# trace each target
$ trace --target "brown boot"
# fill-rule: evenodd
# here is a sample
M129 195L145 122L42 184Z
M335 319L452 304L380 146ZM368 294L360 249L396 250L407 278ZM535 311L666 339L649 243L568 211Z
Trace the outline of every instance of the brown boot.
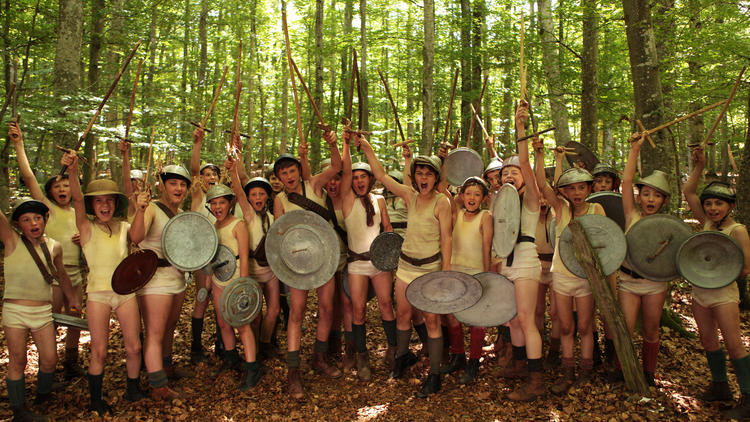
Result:
M496 343L495 354L496 354L497 364L498 367L503 368L507 367L513 364L513 352L511 343L504 342L498 346L498 343Z
M542 372L538 372L530 372L526 382L520 386L514 391L507 395L508 399L515 401L528 401L533 400L537 397L542 395L546 392L545 389Z
M151 398L155 401L171 401L179 397L179 393L178 393L171 389L167 386L162 386L164 387L153 388L151 392Z
M397 348L394 344L394 346L389 345L385 353L383 363L387 368L392 368L395 361L395 357L397 349Z
M527 360L523 359L524 360L513 360L513 365L503 368L499 372L499 376L506 378L523 378L528 375Z
M287 392L293 399L298 400L305 398L304 391L302 386L301 375L299 368L289 368L287 376Z
M326 360L325 352L314 352L312 364L314 370L319 373L332 378L339 378L342 374L340 370L334 366L330 365Z
M359 353L360 352L356 353L356 359L357 375L360 380L366 382L370 381L371 377L371 369L369 363L369 355L367 351Z
M560 395L566 394L575 382L576 381L575 370L575 358L563 358L562 360L563 364L562 369L563 377L561 381L551 387L550 390L553 394Z
M329 337L328 344L328 349L327 353L329 360L333 361L337 361L341 359L341 355L342 339L339 333L339 337Z
M584 382L590 380L592 376L594 364L594 359L581 359L580 368L578 379L579 382Z
M356 364L355 357L355 346L353 342L346 342L344 348L344 353L342 361L342 368L344 371L348 371L354 368Z

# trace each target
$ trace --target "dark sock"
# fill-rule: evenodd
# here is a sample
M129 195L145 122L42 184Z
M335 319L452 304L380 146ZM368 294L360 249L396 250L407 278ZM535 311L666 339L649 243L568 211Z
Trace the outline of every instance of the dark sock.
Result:
M364 324L352 324L352 331L354 339L355 346L358 353L362 353L366 352L366 328Z
M397 342L397 338L396 319L392 320L382 320L382 326L384 330L386 336L387 342L389 346L396 346Z
M511 342L511 339L510 328L506 326L500 326L499 325L498 330L499 337L501 337L504 342L509 343Z
M290 369L295 369L300 367L300 354L299 350L295 351L287 351L286 355L286 359L287 367Z
M55 372L45 373L40 370L38 371L37 392L39 394L48 394L52 392L52 388L54 380Z
M12 380L6 377L6 384L11 408L16 408L25 406L25 379L23 378L16 380Z
M346 343L353 343L353 335L352 331L344 331L344 339Z
M525 346L512 346L512 355L514 360L525 360L527 359Z
M202 349L202 345L201 338L203 330L203 326L204 318L197 318L193 317L191 320L191 329L192 335L191 350L198 350Z
M254 361L255 362L245 362L244 365L245 368L250 371L256 371L259 369L259 365L258 362Z
M553 351L558 352L560 351L560 338L556 338L552 337L550 339L549 351Z
M445 339L449 339L450 337L450 327L446 325L441 325L441 326L442 337Z
M427 343L429 354L430 365L429 374L440 374L440 369L442 357L443 341L442 337L435 338L429 337Z
M130 395L134 395L140 393L140 382L139 378L130 378L128 377L126 381L126 389L128 394Z
M332 340L341 339L342 337L342 331L339 329L332 329L329 334L329 336L328 341L331 342Z
M323 341L316 339L314 346L314 352L319 353L326 353L328 349L328 343L327 341Z
M536 359L528 359L527 362L528 371L531 372L542 372L543 366L542 360L543 359L540 358Z
M103 377L103 373L98 375L87 374L90 396L91 403L102 400L102 391Z
M484 342L485 332L486 331L484 327L470 327L470 359L480 359L482 352L482 347Z
M714 351L705 351L713 382L726 382L727 380L726 357L723 349L719 349Z
M657 359L659 348L659 341L652 343L644 340L642 344L642 356L643 368L644 372L650 374L654 374L656 369Z
M411 335L411 328L406 330L397 330L397 357L400 357L406 354L409 350L409 346Z
M423 324L415 325L414 328L418 335L422 344L426 344L427 342L428 337L427 330L425 323L421 323Z
M738 359L732 359L732 362L739 386L740 390L743 394L750 394L750 355L746 355L745 357Z
M65 356L64 363L76 363L78 359L79 351L77 347L73 347L75 348L66 348L65 351Z
M451 349L452 354L465 354L464 339L462 326L463 325L459 324L455 326L450 326L448 330L449 332L449 338Z
M173 360L171 355L162 358L163 363L163 367L165 368L173 366Z
M148 373L149 383L152 388L158 388L166 386L168 383L168 379L165 371L163 370Z

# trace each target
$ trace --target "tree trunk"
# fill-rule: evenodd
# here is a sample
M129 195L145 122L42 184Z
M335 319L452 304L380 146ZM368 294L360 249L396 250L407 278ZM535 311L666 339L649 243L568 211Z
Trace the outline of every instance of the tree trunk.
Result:
M544 68L547 82L550 107L551 118L556 129L554 133L557 145L567 144L571 139L568 123L568 112L563 90L564 84L561 76L560 63L559 59L560 53L555 41L555 35L550 0L537 0L539 12L539 27L542 49L542 64Z
M369 109L368 88L367 65L368 58L366 17L367 15L367 0L360 0L360 37L361 47L359 56L360 60L359 73L360 71L360 83L362 95L362 103L358 106L362 108L362 119L361 126L362 130L369 130Z
M250 138L245 140L244 155L244 164L246 168L250 168L253 162L252 157L252 150L254 138L255 99L255 74L256 64L258 61L256 20L257 6L257 0L251 0L250 9L250 22L249 59L247 87L247 91L249 95L247 95L247 133ZM260 150L256 159L262 160L265 155L263 145L261 145ZM261 166L263 161L260 161Z
M199 18L199 25L200 59L198 73L199 101L201 106L204 104L206 96L207 78L208 61L207 48L207 22L209 10L208 0L201 0L201 10Z
M428 155L432 152L434 129L434 84L433 80L434 68L435 42L435 7L434 0L424 0L424 44L422 53L423 59L422 77L423 81L422 96L422 108L423 112L422 121L422 138L420 142L420 154Z
M288 111L289 96L288 92L289 88L289 71L284 48L282 45L282 58L277 65L280 67L281 79L281 128L279 154L286 153L287 149L289 128L288 121L289 116ZM286 0L281 0L282 13L286 13Z
M476 93L478 100L483 84L482 71L483 66L482 41L483 34L482 25L485 13L485 5L484 0L475 0L473 5L472 16L472 76L473 88ZM475 121L471 140L470 141L472 149L481 152L484 144L484 138L480 125ZM483 105L487 103L488 98L482 97L482 104L475 105L479 117L482 118ZM473 113L470 114L469 119L473 119Z
M415 126L413 117L415 112L414 109L415 87L414 78L408 76L406 84L406 114L407 118L406 131L406 135L407 139L415 139ZM407 62L406 66L408 75L413 75L413 56L412 43L407 43L405 47L407 54ZM406 32L406 36L410 38L414 36L412 8L410 8L407 15Z
M89 55L88 82L89 89L92 95L97 95L99 76L100 75L99 62L101 57L102 39L104 28L104 13L106 5L104 0L94 0L91 9L91 21ZM86 161L81 165L83 176L83 186L85 186L96 177L96 145L98 141L98 136L90 135L86 140L84 150L84 154Z
M74 147L78 139L75 134L80 122L70 119L65 110L68 104L62 99L69 95L73 94L79 89L81 52L83 21L83 9L82 0L59 0L58 36L56 44L53 74L53 85L56 99L58 103L58 116L68 129L62 130L55 134L55 138L60 145L67 147Z
M737 221L746 225L750 224L750 95L747 95L748 101L746 109L746 116L745 120L747 125L746 132L746 136L739 166L739 173L736 185L737 203L737 209L736 213Z
M186 122L189 118L188 105L188 91L189 69L189 46L191 42L190 32L191 20L190 0L185 0L183 18L184 31L183 38L183 51L181 75L180 81L181 87L180 95L181 105L181 114L180 118L182 122ZM181 139L188 139L191 128L189 125L179 125L182 128Z
M598 113L597 109L598 97L598 58L599 54L598 41L598 29L599 21L597 8L598 0L583 0L583 39L582 62L581 132L581 143L595 153L598 149Z
M350 64L351 60L351 45L347 42L343 44L341 55L341 68L340 83L342 88L343 96L342 102L344 109L342 116L353 119L353 116L347 116L348 110L348 106L352 101L353 92L350 89L352 74L352 69ZM346 0L344 9L343 36L346 41L350 40L353 28L352 24L353 18L353 0ZM352 105L352 114L354 108Z
M645 0L622 0L623 5L634 94L636 118L640 119L647 128L657 127L664 120L663 115L664 111L660 76L649 2ZM675 151L673 142L666 131L661 131L652 135L656 148L646 144L641 151L642 174L647 175L658 169L663 170L673 168ZM676 205L682 196L678 192L676 180L671 180L670 185L672 204Z
M114 78L121 65L121 61L124 57L122 53L124 44L124 31L123 0L112 0L109 5L109 9L111 13L110 26L108 33L109 37L109 52L107 56L107 62L109 66L106 73ZM109 167L111 174L111 179L120 184L122 179L121 170L121 163L118 150L114 141L108 139L107 146L109 157ZM116 97L118 90L115 90L110 99L105 117L108 127L114 127L119 126L122 122L118 119L119 113L119 109L117 105Z
M324 0L316 0L315 27L315 47L314 51L315 57L315 74L313 98L319 109L322 105L323 89L323 24ZM311 126L312 135L309 141L310 145L310 160L313 169L316 169L321 159L321 135L322 133L317 124L317 119L313 118L316 123Z
M464 145L468 136L469 128L471 121L471 110L470 105L474 97L473 92L471 58L472 60L471 37L472 19L470 5L470 0L460 0L461 15L460 34L460 40L461 44L460 51L461 79L461 122L460 126L461 130L460 145ZM452 132L449 136L449 142L452 142Z

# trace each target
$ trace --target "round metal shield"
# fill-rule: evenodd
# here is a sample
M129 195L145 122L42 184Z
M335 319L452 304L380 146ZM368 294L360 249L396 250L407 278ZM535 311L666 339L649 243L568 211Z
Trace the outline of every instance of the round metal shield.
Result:
M606 216L615 221L624 232L626 223L622 201L622 196L620 193L612 191L601 191L599 192L593 193L586 197L585 201L591 203L599 203L603 208L606 214Z
M183 271L193 271L203 268L214 258L218 245L218 235L214 226L208 218L196 212L183 212L170 219L163 229L161 243L165 258L176 268Z
M225 245L220 244L212 261L204 268L204 272L208 275L213 274L214 278L222 282L225 282L231 279L235 272L237 267L237 259L231 249Z
M461 186L467 178L474 176L480 177L483 175L484 165L481 156L475 151L469 148L459 147L449 152L445 160L445 176L449 183L455 186Z
M627 245L624 233L614 221L604 216L592 214L582 216L577 218L584 230L591 245L596 252L605 275L611 274L619 269L626 256ZM570 272L581 278L587 278L586 273L576 259L572 242L572 232L568 226L562 232L559 243L560 255L563 263Z
M308 290L317 288L329 281L336 271L339 260L340 249L337 235L331 225L316 213L304 210L294 210L284 214L271 225L266 237L265 248L268 262L274 274L282 281L291 287L303 290Z
M627 246L627 261L631 269L649 280L661 282L667 282L679 278L679 272L677 268L675 258L680 247L692 234L692 229L679 218L671 215L661 214L655 214L643 218L631 226L626 234Z
M477 303L482 295L482 288L480 282L469 274L453 271L438 271L421 276L412 281L406 289L406 297L412 306L423 311L438 314L447 314L462 311Z
M349 282L348 269L346 266L342 272L341 283L342 289L347 297L351 300L351 292ZM374 297L376 296L373 285L368 278L368 288L366 301L370 301Z
M498 257L505 258L512 252L516 244L520 232L521 214L521 205L520 198L516 189L512 184L505 183L496 194L491 207L494 223L493 246L494 250Z
M680 274L693 285L704 288L719 288L727 286L738 278L744 265L744 255L742 250L732 238L720 232L712 231L704 231L693 235L680 246L676 258L676 264Z
M473 276L480 282L482 289L482 296L478 302L472 306L462 311L454 313L454 316L461 322L468 325L480 327L489 327L502 325L514 318L517 313L514 288L514 284L504 276L493 272L483 272Z
M138 250L127 257L119 264L112 275L111 284L112 290L116 293L122 295L132 294L147 284L156 272L158 265L158 256L153 250Z
M233 327L237 327L249 324L258 314L261 310L262 306L262 290L256 281L248 277L240 277L232 282L224 288L220 300L220 312L225 321Z
M565 148L571 153L566 153L565 155L570 166L574 166L581 167L591 172L599 161L595 154L582 144L574 141L571 141L565 144Z
M202 289L201 287L197 293L196 298L196 300L199 302L204 302L208 297L208 291L204 286Z
M82 318L72 316L58 313L52 313L52 317L55 324L68 327L75 328L88 331L89 329L87 320Z
M556 241L556 217L553 216L547 220L547 234L549 242L554 252Z
M372 264L379 270L384 271L393 271L397 269L401 251L401 247L404 240L402 236L394 232L383 232L376 237L371 244L369 252Z

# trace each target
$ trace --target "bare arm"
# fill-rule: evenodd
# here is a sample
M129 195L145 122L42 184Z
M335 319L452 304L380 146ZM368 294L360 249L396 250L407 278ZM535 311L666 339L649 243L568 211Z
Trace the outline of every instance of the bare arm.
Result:
M282 201L281 200L278 194L274 198L274 205L273 209L274 213L274 219L277 219L281 217L285 212Z
M57 279L65 297L68 299L69 308L72 313L79 314L82 308L81 303L74 290L70 279L66 271L63 263L62 248L59 243L56 243L52 252L54 265L57 271Z
M437 202L435 212L435 217L438 219L440 227L440 247L442 258L441 271L450 271L451 267L452 243L452 219L450 205L447 198L440 198Z
M535 212L539 210L540 198L540 194L534 173L530 164L528 148L528 140L517 142L519 154L518 152L521 171L525 183L524 204L529 211ZM521 104L516 112L515 119L518 139L526 136L525 131L525 125L528 118L528 103L522 100Z
M4 252L6 257L10 255L14 250L17 244L19 238L15 231L13 230L4 213L0 213L0 241L2 241L5 250Z
M701 147L694 149L692 157L694 165L693 171L688 180L683 186L683 192L687 202L695 218L698 219L701 224L705 224L706 217L699 198L697 194L697 188L706 164L705 154Z
M200 173L200 155L201 145L205 134L203 128L196 128L193 132L193 146L191 154L190 168L192 177L197 177Z
M9 123L9 136L13 141L22 178L29 190L33 199L41 201L49 205L49 201L44 194L36 179L32 170L25 152L22 133L19 126L14 122Z
M136 212L134 219L129 230L129 235L132 242L136 244L140 243L144 238L149 229L154 217L153 207L149 207L150 198L148 192L142 192L137 197Z
M241 162L236 166L237 170L241 184L241 186L243 186L249 182L250 178L247 173L244 163L245 162Z
M241 221L233 228L233 233L238 243L238 252L240 259L240 277L248 277L250 269L249 256L249 235L245 221Z
M382 196L376 195L375 197L377 201L380 210L381 218L381 223L383 227L383 232L391 232L393 231L389 216L387 210L387 206L385 200Z
M550 207L554 209L556 215L561 215L562 205L562 201L557 196L554 190L549 185L546 179L544 160L544 148L542 139L538 139L533 141L533 147L535 152L536 174L536 179L537 185L541 191L541 193L548 202Z
M640 150L645 138L640 136L640 134L633 134L630 139L631 146L623 176L622 183L622 198L623 208L626 219L626 227L629 227L634 215L638 212L633 191L635 173ZM636 136L641 139L635 138Z
M482 247L483 265L483 269L485 272L490 271L491 265L492 240L494 233L494 229L492 215L488 212L483 212L481 217L480 230L482 237Z
M249 222L255 217L255 213L247 198L247 196L240 181L240 177L237 169L244 166L233 158L228 158L225 162L225 167L227 168L230 175L232 189L235 194L236 200L242 211L244 219Z
M312 176L312 172L310 167L308 155L309 144L301 144L298 148L300 158L301 172L301 177L303 181L307 181L311 180Z
M337 144L337 139L336 134L332 131L328 131L324 133L324 140L328 143L330 152L331 164L326 170L310 178L311 186L317 194L321 193L324 186L337 174L342 170L342 159Z
M122 177L123 191L126 197L130 200L132 199L133 189L130 174L131 170L129 160L130 143L123 141L118 141L117 147L121 154L122 158Z
M354 194L352 190L352 160L350 148L350 133L344 132L342 137L343 141L342 151L343 149L342 166L342 175L339 189L344 198L351 198Z
M402 184L398 182L391 177L387 175L382 165L377 158L371 146L364 136L360 136L356 141L365 155L372 169L375 178L380 181L384 185L386 189L392 192L403 200L408 205L410 199L413 192L406 184ZM406 179L406 171L403 177Z
M68 170L70 175L69 182L72 205L75 211L76 223L80 236L81 246L85 245L91 237L91 223L87 216L85 206L84 198L78 177L79 166L78 165L78 156L74 153L67 153L62 157L61 164L68 166Z

